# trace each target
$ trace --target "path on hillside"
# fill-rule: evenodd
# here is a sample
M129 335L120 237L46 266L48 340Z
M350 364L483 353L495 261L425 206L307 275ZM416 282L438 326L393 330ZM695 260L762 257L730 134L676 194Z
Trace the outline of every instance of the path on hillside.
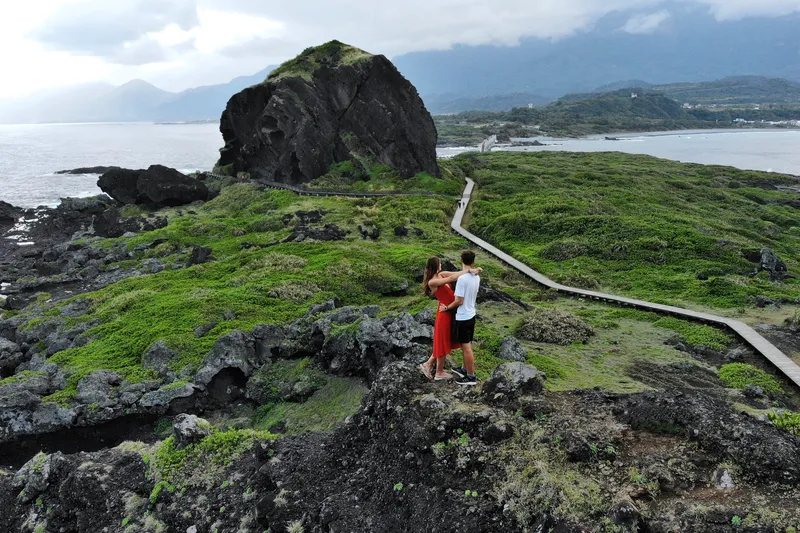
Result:
M711 324L731 330L746 343L763 356L800 388L800 367L770 342L745 323L732 319L686 309L571 287L557 283L466 230L461 224L468 207L475 184L470 178L466 178L466 185L457 209L451 223L451 229L481 249L517 270L537 283L565 294L624 305L642 310L684 318ZM270 188L292 191L300 195L321 196L376 197L395 196L444 196L436 193L412 192L389 192L373 193L309 190L285 184L271 182L263 184Z
M555 282L471 233L462 227L463 218L468 207L475 184L473 180L466 178L467 185L463 192L462 199L451 223L451 229L485 251L542 285L560 292L580 297L621 304L643 310L691 319L724 327L731 330L766 358L800 388L800 367L766 339L745 323L732 319L675 307L566 286Z

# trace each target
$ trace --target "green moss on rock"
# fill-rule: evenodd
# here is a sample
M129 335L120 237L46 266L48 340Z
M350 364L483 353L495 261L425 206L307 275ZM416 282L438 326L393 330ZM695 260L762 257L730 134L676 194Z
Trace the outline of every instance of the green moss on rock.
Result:
M272 71L268 77L268 81L276 81L289 77L299 77L307 80L311 80L315 71L322 66L326 66L330 68L357 63L369 59L372 55L364 51L336 40L334 40L319 46L307 48L298 56L284 63L276 69Z

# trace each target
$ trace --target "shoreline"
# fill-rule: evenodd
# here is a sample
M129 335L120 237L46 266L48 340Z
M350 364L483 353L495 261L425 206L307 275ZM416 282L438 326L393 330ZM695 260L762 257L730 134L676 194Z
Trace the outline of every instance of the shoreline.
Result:
M716 128L712 129L667 130L662 130L646 132L614 132L577 137L550 137L546 136L532 137L515 137L511 138L511 142L521 142L522 139L532 142L537 140L543 142L548 140L557 141L583 141L606 140L606 137L618 137L626 139L641 137L665 137L687 135L706 135L729 134L758 133L800 133L800 128L751 128L733 129Z

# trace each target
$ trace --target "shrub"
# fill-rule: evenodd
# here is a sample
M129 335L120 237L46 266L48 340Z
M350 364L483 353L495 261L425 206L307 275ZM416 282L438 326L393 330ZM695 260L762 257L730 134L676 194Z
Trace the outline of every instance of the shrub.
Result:
M275 216L267 216L250 222L247 229L253 233L266 233L278 231L284 228L284 225L280 218Z
M719 371L719 376L725 385L731 388L743 389L749 385L761 387L767 394L782 393L782 388L779 382L771 375L750 365L742 363L733 363L722 366Z
M306 267L307 263L306 259L295 255L275 253L271 253L254 262L254 266L261 268L272 268L283 271L298 270Z
M594 334L593 328L573 315L559 310L543 308L536 308L521 320L516 329L517 336L525 340L566 345L576 341L585 342Z
M543 250L540 254L542 258L558 262L569 260L588 254L588 247L580 243L569 241L562 241L560 242L555 242Z
M785 430L795 435L800 436L800 413L788 411L784 411L779 413L775 412L770 412L768 415L770 421L777 427Z
M268 295L271 298L275 298L285 300L289 300L293 302L301 302L310 298L321 290L318 286L312 282L306 281L294 281L283 283L271 289Z
M151 496L151 501L158 498L158 494L163 487L173 491L180 487L205 485L208 489L218 485L225 469L236 459L252 448L255 442L273 438L269 433L249 430L232 430L225 432L216 432L200 441L181 450L176 449L174 437L169 437L160 444L155 454L152 465L159 479Z
M690 346L704 346L711 349L720 351L725 349L732 341L729 335L713 327L700 324L694 324L690 322L673 317L664 317L654 322L654 326L672 330L681 335Z

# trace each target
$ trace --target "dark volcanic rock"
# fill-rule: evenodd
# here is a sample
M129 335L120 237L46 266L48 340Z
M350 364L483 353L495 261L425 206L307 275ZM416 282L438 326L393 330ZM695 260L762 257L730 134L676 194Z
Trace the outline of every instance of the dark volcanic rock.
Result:
M5 230L13 226L16 222L23 214L23 210L0 200L0 229Z
M647 392L630 398L619 412L619 418L635 429L643 429L662 434L682 434L697 442L701 448L715 454L721 459L733 459L753 477L796 485L800 479L800 439L786 431L756 420L748 415L736 413L719 401L705 395L674 392Z
M518 339L514 337L507 337L502 342L498 354L498 358L508 361L525 362L527 358L527 352Z
M306 50L302 55L275 70L264 83L251 87L233 96L222 116L220 129L225 142L218 165L230 173L247 172L254 179L295 184L308 182L327 173L333 163L363 159L390 166L407 178L422 171L440 175L435 152L437 133L432 119L416 90L384 56L373 56L355 48L334 41L320 47Z
M187 266L192 266L206 263L213 260L212 254L213 250L210 248L198 246L194 246L192 250L191 255L188 261Z
M756 250L746 253L745 256L748 260L759 264L755 272L764 271L768 272L771 281L781 281L791 276L788 272L787 265L772 249L766 248L757 251Z
M96 183L103 191L122 204L146 204L158 207L164 207L184 205L197 201L204 201L208 199L209 193L207 186L201 181L185 175L174 169L160 165L152 165L146 170L134 170L115 168L103 174Z
M115 166L97 166L93 167L82 167L74 169L58 171L54 174L63 175L74 175L97 174L103 174L113 170L120 170L120 168Z
M137 186L138 180L142 170L134 170L118 168L109 171L100 176L97 183L98 187L116 200L124 204L129 204L144 203L140 201L140 194Z
M176 170L160 165L152 165L139 176L137 186L140 194L148 198L150 203L160 206L176 206L188 204L197 201L204 201L208 199L208 189L204 183L196 179L187 176Z

